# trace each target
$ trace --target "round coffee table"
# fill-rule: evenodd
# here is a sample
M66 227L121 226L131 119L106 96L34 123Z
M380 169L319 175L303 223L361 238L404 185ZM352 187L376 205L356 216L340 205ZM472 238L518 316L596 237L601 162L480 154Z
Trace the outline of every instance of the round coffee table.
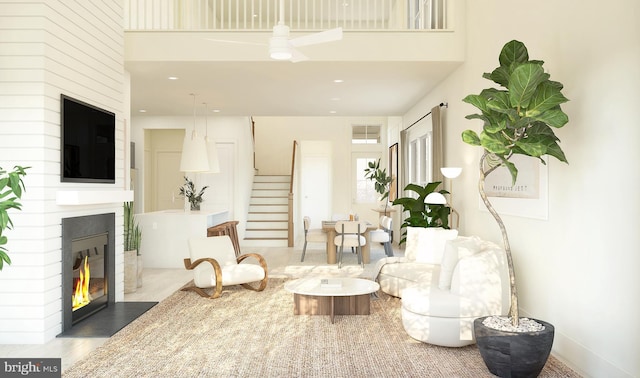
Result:
M294 294L294 315L329 315L333 325L335 315L370 315L370 294L380 289L379 283L367 279L353 278L337 278L309 277L286 282L284 288Z

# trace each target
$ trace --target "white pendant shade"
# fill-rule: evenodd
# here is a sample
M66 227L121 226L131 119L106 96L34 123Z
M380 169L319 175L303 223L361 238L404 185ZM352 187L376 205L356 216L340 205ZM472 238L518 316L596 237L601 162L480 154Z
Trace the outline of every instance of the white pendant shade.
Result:
M446 199L443 194L442 194L438 192L432 192L427 195L424 201L424 203L429 204L439 204L443 205L447 203Z
M219 161L218 157L218 153L215 140L208 137L205 137L208 157L209 168L208 173L219 173L220 171Z
M209 158L207 152L207 147L204 138L198 136L194 130L189 137L187 134L184 139L180 167L180 171L185 172L204 172L209 171Z
M461 174L462 168L458 167L442 167L441 169L441 173L446 177L451 179L457 177Z

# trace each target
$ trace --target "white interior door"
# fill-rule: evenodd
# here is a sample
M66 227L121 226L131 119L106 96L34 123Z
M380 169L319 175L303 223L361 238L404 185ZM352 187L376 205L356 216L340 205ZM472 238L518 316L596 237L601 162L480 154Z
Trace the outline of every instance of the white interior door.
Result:
M332 150L331 142L327 141L300 141L300 152L301 168L300 170L301 216L309 216L311 219L311 227L316 228L321 227L321 221L331 219L332 197Z

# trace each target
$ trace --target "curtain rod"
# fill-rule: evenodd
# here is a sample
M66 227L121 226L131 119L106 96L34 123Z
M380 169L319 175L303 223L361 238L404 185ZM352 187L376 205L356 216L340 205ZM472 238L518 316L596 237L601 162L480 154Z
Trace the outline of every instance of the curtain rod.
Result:
M423 119L428 116L433 112L430 111L427 113L409 126L405 129L402 131L406 131L407 130L419 122ZM439 104L440 107L444 107L448 108L448 103L444 102Z

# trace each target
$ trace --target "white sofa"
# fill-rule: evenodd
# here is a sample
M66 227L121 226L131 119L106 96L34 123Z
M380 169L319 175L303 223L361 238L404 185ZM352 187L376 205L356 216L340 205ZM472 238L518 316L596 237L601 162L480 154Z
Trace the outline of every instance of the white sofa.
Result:
M426 343L450 347L459 347L474 343L473 332L473 320L481 316L494 315L504 315L508 313L510 294L508 272L505 251L495 244L476 237L457 237L457 231L432 228L414 228L408 227L405 256L384 258L378 262L378 274L377 279L383 292L402 299L402 318L404 328L411 337Z

